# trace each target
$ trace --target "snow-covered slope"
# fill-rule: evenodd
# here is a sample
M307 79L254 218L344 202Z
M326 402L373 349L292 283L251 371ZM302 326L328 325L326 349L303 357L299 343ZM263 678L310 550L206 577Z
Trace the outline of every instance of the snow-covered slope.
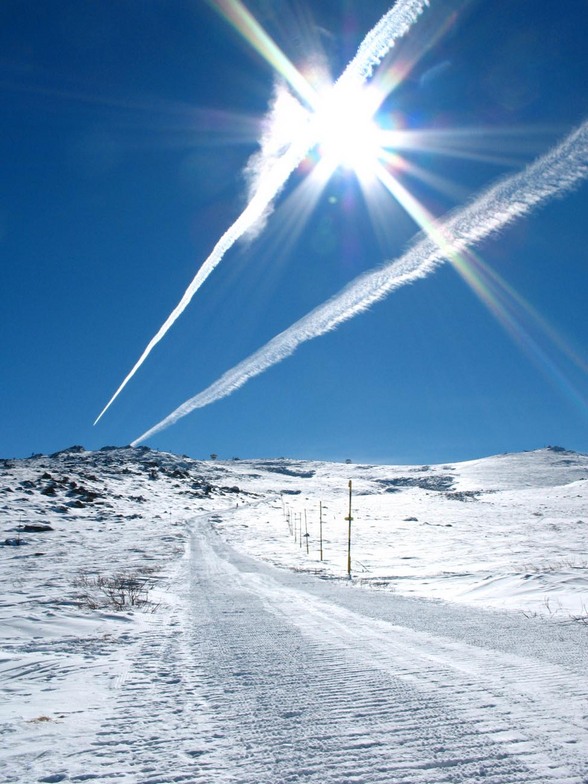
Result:
M263 503L247 505L216 523L231 542L276 564L336 576L346 575L348 527L348 481L352 479L352 570L355 584L454 600L553 615L566 619L588 615L588 456L550 447L532 452L509 454L456 464L431 466L370 466L283 461L251 461L229 465L236 484L265 494ZM319 502L323 510L323 562L320 558ZM305 533L309 532L309 552L307 556ZM302 524L302 542L298 530Z
M75 603L71 572L158 568L182 552L186 524L196 515L213 509L216 514L210 521L230 542L277 565L338 577L347 576L348 484L352 479L352 573L356 583L428 596L479 602L568 618L588 610L588 456L553 447L531 452L501 455L463 463L432 466L370 466L277 459L266 460L198 461L144 448L108 448L93 453L74 446L54 455L0 461L0 557L5 565L3 574L18 572L18 586L31 579L48 600L53 592ZM323 561L320 557L320 510L322 505ZM32 530L39 525L50 525L52 532Z
M218 695L243 687L233 682L247 656L238 645L255 646L259 658L267 643L281 657L281 636L298 651L294 628L314 641L303 655L323 661L325 640L354 662L352 625L375 657L352 665L351 676L367 665L366 683L376 683L378 667L398 675L402 656L418 657L419 633L445 673L433 672L426 652L420 677L430 690L455 679L456 699L468 689L461 672L467 661L472 679L485 678L485 656L472 651L469 636L495 646L492 688L478 684L480 700L497 699L505 728L529 696L511 702L517 679L506 672L512 666L534 685L554 677L562 689L568 676L518 659L524 639L555 668L561 663L582 670L577 653L588 630L588 457L556 448L439 466L368 466L279 459L200 462L143 448L106 448L95 453L74 447L54 455L0 461L0 766L9 782L84 780L137 782L232 781L249 753L234 747L234 735L243 732L243 710ZM563 708L549 691L549 703L533 704L533 740L525 755L490 781L579 781L572 752L539 761L544 718ZM366 766L364 781L445 782L443 758L427 762L432 773L394 773L398 752L386 751L384 767L371 769L361 727L357 728L356 763ZM151 737L178 756L177 775L166 778ZM381 722L378 744L388 743L388 713L376 720L370 713L381 700L376 689L364 716L371 727ZM288 781L343 781L336 769L321 779L322 752L316 747L316 771ZM471 774L466 739L458 751L461 781L479 781L487 773ZM243 783L276 782L258 757ZM266 661L246 665L259 671L259 689L277 689ZM347 580L349 480L352 484L352 581ZM547 723L553 748L570 743L566 726ZM281 588L273 570L246 560L249 555L286 569ZM581 704L581 679L565 691L569 707ZM263 611L269 638L247 631ZM329 740L345 771L345 737ZM298 671L287 657L276 669L278 679ZM297 710L267 714L269 725L298 715ZM139 737L142 745L130 762L122 752ZM444 628L466 639L450 644L437 634ZM488 770L502 770L499 735L495 736L496 758ZM211 763L194 763L204 752L193 737L208 745ZM404 631L386 625L391 611L400 615ZM588 735L573 742L588 761ZM307 709L322 723L314 697L309 693ZM227 737L213 706L233 725ZM347 677L334 657L332 679ZM509 608L508 617L473 608ZM288 745L277 753L296 768ZM227 670L208 672L214 662L226 659ZM423 602L418 597L452 600L452 604ZM417 618L430 626L407 632ZM435 720L444 726L445 708L438 707ZM517 773L519 764L535 770L533 776ZM390 650L390 634L405 647ZM202 586L214 587L215 597L201 594ZM340 707L342 723L352 703ZM308 675L319 689L319 671ZM139 725L124 729L127 715ZM333 593L338 583L353 590ZM180 725L187 751L177 739ZM155 716L144 717L143 703ZM419 735L414 753L425 743Z

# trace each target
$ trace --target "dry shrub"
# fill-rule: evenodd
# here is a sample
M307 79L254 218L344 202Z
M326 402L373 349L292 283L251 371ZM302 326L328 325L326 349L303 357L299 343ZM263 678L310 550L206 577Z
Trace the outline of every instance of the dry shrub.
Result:
M149 598L149 593L155 580L151 576L130 572L111 575L93 575L86 573L80 573L73 584L78 590L77 598L81 606L91 609L102 609L107 608L120 611L132 608L155 609Z

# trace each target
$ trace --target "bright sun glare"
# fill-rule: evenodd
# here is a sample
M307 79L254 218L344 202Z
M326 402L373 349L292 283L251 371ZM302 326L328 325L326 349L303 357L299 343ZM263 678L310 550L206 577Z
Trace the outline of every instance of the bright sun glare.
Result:
M316 128L317 147L321 158L333 171L337 168L344 168L352 171L359 177L373 175L374 169L382 154L381 131L374 118L379 102L375 100L373 93L362 85L344 86L339 84L329 90L321 102L313 117Z

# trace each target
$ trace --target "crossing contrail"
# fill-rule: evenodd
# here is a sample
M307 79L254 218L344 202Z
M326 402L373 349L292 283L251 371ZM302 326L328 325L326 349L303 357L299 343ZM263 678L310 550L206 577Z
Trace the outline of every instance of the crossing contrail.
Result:
M220 262L229 249L245 234L251 231L257 222L263 219L290 176L317 142L316 127L310 121L303 130L260 182L253 196L242 213L221 237L193 279L179 302L150 341L135 364L96 419L94 425L99 421L140 367L153 349L161 340L186 308L197 291ZM355 55L335 85L334 90L342 89L351 82L362 82L370 78L373 71L398 39L404 36L429 4L429 0L398 0L366 36Z
M302 318L222 376L209 387L184 403L169 415L134 441L135 445L163 430L194 410L205 406L231 394L251 379L291 355L303 343L335 329L400 287L430 274L442 264L453 259L553 198L564 194L588 177L588 120L558 145L517 174L499 181L468 204L434 225L429 235L419 241L398 259L358 277L337 294Z

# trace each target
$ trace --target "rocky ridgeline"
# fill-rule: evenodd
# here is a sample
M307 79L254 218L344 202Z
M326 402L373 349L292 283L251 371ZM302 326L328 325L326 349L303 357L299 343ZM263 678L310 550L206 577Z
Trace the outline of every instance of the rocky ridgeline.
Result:
M0 511L8 512L14 508L14 501L28 502L28 506L66 515L86 509L97 511L118 508L122 502L134 505L145 504L157 489L190 498L206 499L240 493L239 486L221 484L223 473L222 467L141 447L106 447L97 451L86 451L82 446L74 446L50 455L34 455L27 459L0 459L0 495L7 503L0 505Z

